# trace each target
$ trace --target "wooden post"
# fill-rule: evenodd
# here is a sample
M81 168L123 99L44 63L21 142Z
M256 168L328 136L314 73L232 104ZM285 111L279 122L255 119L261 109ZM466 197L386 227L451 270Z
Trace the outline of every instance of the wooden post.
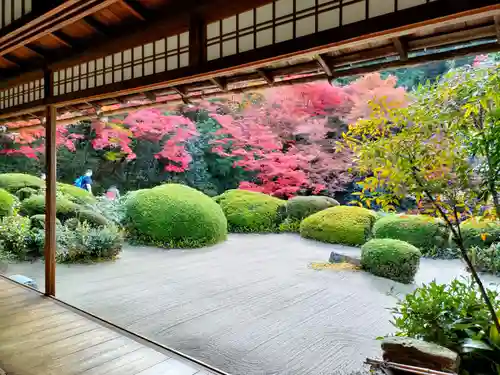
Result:
M44 250L45 264L45 295L50 296L55 296L55 265L56 243L56 119L57 113L55 105L47 105L46 109L45 128L46 149L45 152L46 169L45 224L45 246ZM53 95L53 73L46 70L44 84L44 98L47 99Z

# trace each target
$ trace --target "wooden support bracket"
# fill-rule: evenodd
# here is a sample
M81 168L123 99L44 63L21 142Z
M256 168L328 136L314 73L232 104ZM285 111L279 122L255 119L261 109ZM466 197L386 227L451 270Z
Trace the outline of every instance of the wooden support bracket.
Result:
M270 73L263 69L257 69L256 71L262 79L263 78L271 87L274 83L274 78Z
M211 82L218 87L221 91L226 92L227 90L227 81L225 78L221 77L215 77L210 79Z
M407 43L405 42L400 38L395 38L393 39L392 40L393 44L400 57L400 61L407 61L408 59L408 52Z
M500 15L498 15L494 17L494 21L496 33L497 39L497 43L500 44Z
M322 55L318 55L316 58L317 62L318 62L322 69L328 77L329 79L333 78L333 71L329 63L328 64L328 59L326 56Z

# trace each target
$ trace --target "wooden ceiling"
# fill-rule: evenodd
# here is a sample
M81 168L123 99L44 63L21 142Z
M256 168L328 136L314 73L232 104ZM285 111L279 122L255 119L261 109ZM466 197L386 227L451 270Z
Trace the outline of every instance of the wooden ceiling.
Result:
M69 111L73 115L64 115L66 123L103 114L102 107L116 112L112 105L130 106L129 110L164 103L186 102L215 95L221 96L249 90L315 80L331 80L337 77L467 55L500 50L500 4L494 0L395 0L402 3L421 2L419 6L368 18L369 2L390 0L344 0L345 6L366 5L366 19L342 25L342 2L331 0L249 0L76 0L40 2L45 4L45 8L34 8L32 12L0 30L0 88L16 87L56 72L107 56L141 45L153 42L162 36L177 35L189 31L189 63L178 69L145 75L143 62L141 77L103 84L99 87L77 88L55 96L53 91L45 89L45 98L20 102L0 110L0 120L23 121L44 117L45 104L56 104L61 114ZM293 39L277 42L280 24L274 20L269 28L273 34L273 44L260 47L255 45L253 50L241 52L241 45L233 54L224 54L223 49L231 38L243 41L243 37L229 36L220 42L220 58L207 58L207 24L233 16L254 9L254 19L263 6L272 2L272 17L278 18L280 1L294 2L292 19L278 22L293 24ZM316 17L316 32L295 38L300 15L298 2L311 3L316 12L309 19ZM320 16L340 9L341 26L326 30L319 30ZM321 14L321 4L329 2L333 5ZM226 24L220 21L220 35ZM254 35L259 32L254 24Z

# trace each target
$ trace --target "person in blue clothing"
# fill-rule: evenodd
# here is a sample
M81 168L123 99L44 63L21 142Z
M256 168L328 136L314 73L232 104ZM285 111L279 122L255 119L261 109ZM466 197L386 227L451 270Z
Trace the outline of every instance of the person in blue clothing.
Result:
M75 181L74 185L87 191L92 194L92 170L88 169L86 172L83 176L81 176L76 180Z

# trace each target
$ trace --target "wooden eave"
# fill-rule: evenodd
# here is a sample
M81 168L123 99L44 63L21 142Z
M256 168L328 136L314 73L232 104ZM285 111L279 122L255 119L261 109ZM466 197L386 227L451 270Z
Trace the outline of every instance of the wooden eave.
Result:
M60 95L0 110L0 119L11 122L43 117L46 104L55 104L61 113L73 112L60 123L69 123L96 116L95 108L122 104L130 107L109 110L109 115L150 106L167 105L216 96L225 96L266 87L318 80L331 80L339 77L457 57L500 50L499 33L500 3L490 0L464 0L440 1L358 22L291 40L206 62L200 41L205 24L271 2L267 0L237 2L228 0L156 0L152 2L145 0L110 0L106 1L72 1L73 5L64 9L64 18L58 18L57 29L53 21L55 15L34 23L31 27L38 32L36 39L26 30L21 33L0 34L0 73L3 79L0 85L5 88L43 77L47 71L55 71L155 40L158 36L190 31L190 65L182 68ZM91 34L81 31L81 39L75 32L80 27ZM69 13L76 6L81 6L78 12Z

